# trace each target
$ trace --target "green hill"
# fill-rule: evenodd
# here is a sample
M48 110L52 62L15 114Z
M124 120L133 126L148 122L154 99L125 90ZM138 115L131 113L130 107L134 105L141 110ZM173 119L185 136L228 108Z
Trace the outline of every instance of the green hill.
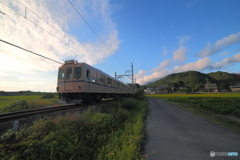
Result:
M215 83L219 86L220 84L224 82L229 83L235 83L239 82L238 79L233 76L233 74L230 74L226 72L217 71L219 72L213 72L206 74L196 71L188 71L186 72L174 73L167 76L166 77L154 82L147 86L155 88L159 85L174 84L180 84L181 80L184 84L184 86L187 86L191 88L194 86L198 85L202 85L206 84L206 78L208 79L209 83Z

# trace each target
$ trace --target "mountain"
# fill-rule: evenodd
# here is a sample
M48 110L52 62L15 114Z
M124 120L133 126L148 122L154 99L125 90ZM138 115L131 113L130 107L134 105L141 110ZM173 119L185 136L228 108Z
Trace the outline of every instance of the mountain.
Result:
M144 84L144 86L148 86L154 82L149 82L146 84Z
M192 86L198 84L202 84L202 85L207 83L206 80L207 79L209 83L215 83L219 86L220 84L224 82L231 83L235 83L239 82L240 78L240 75L238 74L232 74L225 72L217 71L219 72L213 72L206 74L196 71L188 71L186 72L174 73L167 76L166 77L154 82L147 86L152 87L156 87L159 85L164 85L174 83L179 83L179 81L183 81L186 86Z

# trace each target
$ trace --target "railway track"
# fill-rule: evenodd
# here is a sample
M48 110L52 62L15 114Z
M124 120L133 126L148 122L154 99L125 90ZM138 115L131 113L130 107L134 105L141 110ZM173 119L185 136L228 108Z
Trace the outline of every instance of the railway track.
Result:
M67 106L50 107L46 108L34 109L22 111L6 113L0 114L0 120L1 124L3 122L5 122L17 120L23 118L31 117L32 116L36 115L49 113L59 111L67 110L72 109L77 107L81 107L80 106L72 105L65 105Z
M27 118L32 116L45 114L47 113L51 113L59 111L69 110L74 109L81 107L86 107L92 105L98 105L104 103L111 102L109 101L114 101L114 99L112 100L108 100L97 103L92 104L88 104L72 105L67 105L55 107L51 107L35 109L28 110L15 112L6 113L0 114L0 123L11 121L18 120L23 118Z

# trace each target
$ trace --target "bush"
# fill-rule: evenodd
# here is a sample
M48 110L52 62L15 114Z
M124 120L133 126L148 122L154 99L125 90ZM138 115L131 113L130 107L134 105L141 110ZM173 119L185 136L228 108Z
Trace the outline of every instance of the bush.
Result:
M142 89L137 89L137 90L134 95L134 98L138 100L145 100L146 97L144 95L144 90Z
M44 106L49 105L50 102L49 102L45 100L36 100L32 99L34 100L21 100L5 107L4 107L2 111L3 113L6 112L13 112L26 110L38 108L42 107L46 107Z
M131 98L125 98L127 99L122 99L121 104L123 109L124 108L128 110L131 110L136 108L138 103L139 102L135 99Z
M49 98L54 98L56 96L52 93L46 93L42 95L43 100L44 99Z

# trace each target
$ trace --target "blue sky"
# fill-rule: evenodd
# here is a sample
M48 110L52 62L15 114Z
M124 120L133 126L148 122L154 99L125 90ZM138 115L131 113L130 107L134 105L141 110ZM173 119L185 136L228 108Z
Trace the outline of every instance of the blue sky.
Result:
M240 0L201 0L172 0L164 1L116 0L70 0L78 12L71 5L68 0L55 1L53 0L41 0L37 1L33 0L0 0L0 24L0 31L1 29L0 39L7 41L56 60L62 62L69 59L74 59L80 62L86 62L113 76L115 71L119 74L124 74L126 70L131 69L131 61L134 66L134 73L137 83L144 84L155 81L172 73L176 73L190 70L194 70L206 73L217 71L224 71L232 73L240 73L240 10ZM8 45L0 42L0 90L14 91L21 90L46 91L55 91L56 85L57 70L59 65ZM125 82L130 82L130 79L121 79ZM27 8L27 14L25 19L25 8Z

